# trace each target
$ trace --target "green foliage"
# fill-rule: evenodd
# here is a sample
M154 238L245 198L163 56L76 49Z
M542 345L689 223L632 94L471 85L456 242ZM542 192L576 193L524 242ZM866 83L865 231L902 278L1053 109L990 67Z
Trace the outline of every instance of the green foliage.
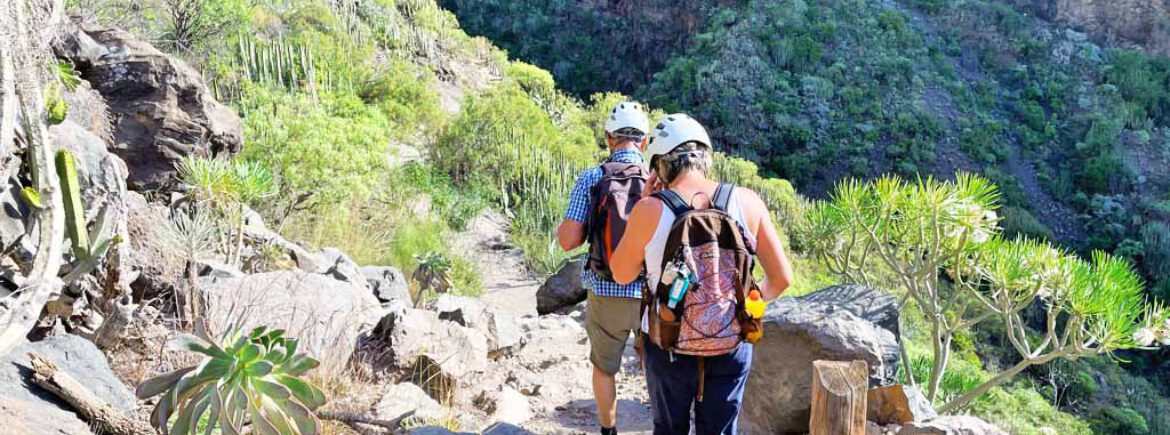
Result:
M1154 279L1156 284L1167 282L1170 278L1170 227L1163 223L1155 221L1145 224L1140 231L1141 244L1144 249L1141 263L1146 274ZM1156 294L1164 300L1170 299L1170 293Z
M912 184L895 177L886 177L867 183L847 181L840 184L830 201L816 204L806 215L810 251L848 281L868 283L871 264L883 264L900 275L905 293L931 325L932 356L927 395L933 400L945 391L947 367L955 334L989 317L1001 323L1021 362L983 382L961 382L950 388L975 387L943 405L940 411L949 412L963 406L1032 365L1042 365L1058 358L1074 358L1150 345L1166 333L1161 324L1170 314L1162 306L1145 304L1141 279L1127 261L1096 251L1088 262L1043 243L1026 239L1006 240L998 237L997 189L982 178L960 174L955 182L939 182L928 178ZM1045 329L1038 332L1027 326L1019 314L1038 301L1042 301L1047 320ZM944 287L938 281L939 271L946 271L953 283Z
M68 113L68 104L60 95L60 90L54 85L50 85L45 88L45 109L49 125L56 125L65 121Z
M343 200L367 198L373 186L377 186L388 167L388 139L393 137L391 123L377 107L364 105L357 96L339 95L314 103L311 97L301 94L292 95L260 87L250 87L245 90L246 98L240 104L249 115L245 119L245 132L251 137L240 156L243 160L257 162L273 170L278 192L290 197L307 193L321 206L335 206Z
M999 223L1002 225L1005 237L1009 238L1026 237L1032 239L1051 241L1056 240L1051 229L1046 226L1034 217L1031 213L1024 209L1017 207L1008 206L1001 209L1002 219Z
M1008 433L1022 435L1043 435L1052 432L1046 432L1041 428L1052 428L1057 434L1086 435L1096 433L1083 421L1070 414L1060 411L1054 407L1030 385L1024 384L993 389L983 398L972 405L971 412L995 424Z
M1089 419L1096 433L1113 434L1124 434L1143 435L1151 433L1146 421L1142 416L1132 409L1125 407L1118 407L1110 406L1101 409L1094 413Z
M65 89L71 92L75 91L81 82L80 74L76 70L70 61L62 60L57 61L55 71L58 79Z
M240 161L228 161L220 159L195 156L188 156L179 165L178 172L180 181L190 188L190 195L195 201L207 203L223 208L233 207L237 204L253 203L274 193L274 177L266 167L258 162Z
M530 95L542 98L549 98L557 92L553 78L549 72L532 65L521 62L515 61L510 62L506 70L506 75L517 83L523 91Z
M171 372L145 381L136 388L136 395L141 399L162 395L151 416L151 424L163 433L185 434L218 429L226 434L239 434L249 425L257 433L286 434L316 434L321 432L321 423L312 412L327 401L321 390L300 378L318 365L317 360L297 352L298 340L282 336L284 331L259 327L246 334L234 329L217 341L210 336L202 326L197 326L194 334L182 334L175 338L177 345L187 351L201 354L203 358L200 364Z
M395 126L394 132L401 139L417 133L429 137L434 136L437 129L442 126L445 116L440 107L438 95L432 75L416 65L400 60L392 59L388 66L372 73L359 88L358 93L365 103L380 108Z
M394 228L389 240L390 249L386 258L382 259L381 263L395 266L412 273L420 268L425 259L442 259L455 292L474 297L482 292L482 283L473 264L450 250L449 243L452 234L441 222L427 221L425 222L408 222Z
M180 52L187 52L210 46L219 37L231 32L239 23L244 22L248 8L247 2L236 0L172 0L162 3L159 15L162 25L162 40L169 49Z

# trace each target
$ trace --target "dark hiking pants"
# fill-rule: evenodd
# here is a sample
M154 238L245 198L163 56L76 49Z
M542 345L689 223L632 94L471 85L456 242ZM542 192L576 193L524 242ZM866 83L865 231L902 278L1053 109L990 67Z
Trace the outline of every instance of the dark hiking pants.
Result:
M705 372L703 402L697 402L698 382L698 361L696 357L674 354L673 362L670 354L646 340L644 360L655 435L688 435L692 405L694 409L696 435L721 434L737 434L737 421L741 408L744 389L751 365L753 348L751 344L741 343L735 352L719 356L704 358Z

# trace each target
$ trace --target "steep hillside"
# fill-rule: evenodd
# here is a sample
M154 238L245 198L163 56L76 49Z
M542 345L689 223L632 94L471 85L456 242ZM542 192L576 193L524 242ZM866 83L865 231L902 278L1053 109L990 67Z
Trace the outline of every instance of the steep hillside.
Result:
M1151 281L1162 282L1160 254L1144 252L1155 243L1146 236L1164 231L1170 150L1170 59L1095 44L1087 34L1039 19L999 2L980 0L914 0L899 2L820 0L722 4L711 0L699 8L701 29L666 25L664 32L686 35L685 49L671 57L652 79L637 84L634 93L667 110L686 110L712 125L717 140L728 149L759 163L765 172L792 180L802 193L820 197L844 176L870 177L885 173L950 175L956 170L982 171L1005 191L1007 228L1012 232L1057 239L1079 250L1106 249L1143 261ZM601 35L592 27L611 22L597 5L535 0L523 8L508 9L505 2L453 2L454 10L470 30L498 40L514 54L548 68L570 90L611 80L624 87L626 79L601 74L585 78L564 72L606 62L615 70L642 63L643 56L659 57L661 50L622 55L640 44L643 27L631 26L618 37ZM541 36L555 29L553 41L571 40L583 45L570 53L613 53L609 58L558 57ZM543 26L505 25L537 22Z
M1164 55L1170 55L1170 3L1162 1L1125 0L1106 2L1097 2L1089 0L1009 0L1014 4L1018 5L1049 20L1063 22L1080 28L1102 41L1119 44L1131 44Z

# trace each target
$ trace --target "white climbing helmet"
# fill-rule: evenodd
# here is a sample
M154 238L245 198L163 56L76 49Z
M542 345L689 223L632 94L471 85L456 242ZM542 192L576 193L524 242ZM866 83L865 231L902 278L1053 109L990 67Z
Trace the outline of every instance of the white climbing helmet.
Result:
M605 121L605 131L612 134L616 133L620 130L625 129L634 129L644 135L649 131L649 121L641 105L635 102L622 102L614 106Z
M670 152L680 145L690 142L699 142L712 149L711 142L708 133L701 124L686 114L677 113L668 115L657 124L651 133L647 150L647 157L651 159L656 156L666 154Z

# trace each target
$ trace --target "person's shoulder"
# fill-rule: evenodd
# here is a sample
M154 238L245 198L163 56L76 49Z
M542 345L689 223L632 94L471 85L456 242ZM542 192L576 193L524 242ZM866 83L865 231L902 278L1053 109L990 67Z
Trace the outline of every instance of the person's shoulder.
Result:
M735 192L738 198L740 205L748 212L760 212L765 213L768 211L765 203L758 193L747 187L737 186Z
M600 166L594 166L585 169L580 172L578 176L578 180L583 180L600 179L603 174L602 170Z
M761 203L763 202L761 198L758 193L751 189L746 187L740 186L736 186L735 194L739 197L741 202L757 202Z

